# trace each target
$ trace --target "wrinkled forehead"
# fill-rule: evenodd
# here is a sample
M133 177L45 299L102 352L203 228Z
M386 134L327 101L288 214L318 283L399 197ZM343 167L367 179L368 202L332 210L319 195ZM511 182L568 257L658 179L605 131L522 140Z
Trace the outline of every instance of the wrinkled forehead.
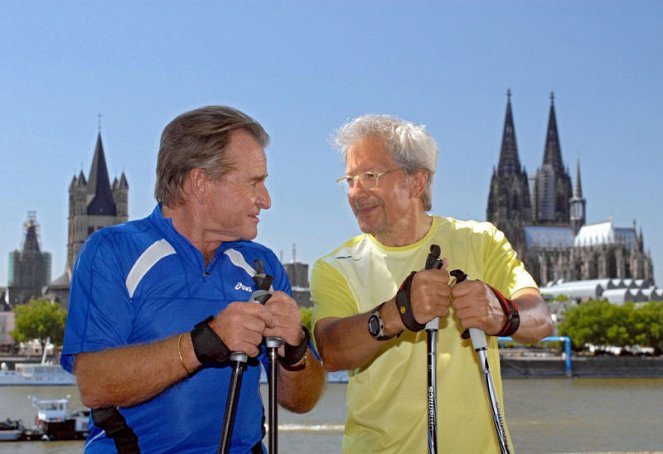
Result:
M347 175L376 170L385 170L393 167L397 165L389 153L382 139L376 137L372 137L360 141L349 147L345 154L345 166Z

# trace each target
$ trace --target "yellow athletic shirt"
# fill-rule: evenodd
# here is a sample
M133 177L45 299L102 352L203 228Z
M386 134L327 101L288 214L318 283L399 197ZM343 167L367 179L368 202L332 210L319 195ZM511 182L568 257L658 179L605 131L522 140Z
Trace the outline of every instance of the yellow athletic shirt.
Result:
M346 317L370 311L379 304L392 298L409 273L423 268L432 243L441 247L441 257L449 260L448 270L460 269L468 274L468 279L479 279L495 287L508 297L524 287L537 287L503 234L491 224L434 216L430 231L419 242L403 247L390 247L380 244L372 235L362 234L346 242L329 254L317 260L312 268L311 291L313 305L313 324L326 317ZM406 330L401 336L384 342L384 350L368 365L348 372L350 377L347 393L347 415L343 443L343 453L427 453L427 366L426 331L415 333ZM483 376L470 340L464 340L452 313L440 322L437 347L437 428L439 453L498 453L499 449ZM488 354L490 366L503 415L502 387L496 338L488 336Z

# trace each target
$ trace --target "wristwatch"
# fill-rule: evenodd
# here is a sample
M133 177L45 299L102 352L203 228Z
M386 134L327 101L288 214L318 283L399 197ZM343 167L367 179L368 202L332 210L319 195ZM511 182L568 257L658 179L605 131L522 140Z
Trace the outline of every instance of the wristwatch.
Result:
M381 341L390 339L394 337L394 335L388 336L384 335L384 323L380 313L381 308L386 303L382 303L374 309L370 316L368 320L368 331L371 336L376 340Z

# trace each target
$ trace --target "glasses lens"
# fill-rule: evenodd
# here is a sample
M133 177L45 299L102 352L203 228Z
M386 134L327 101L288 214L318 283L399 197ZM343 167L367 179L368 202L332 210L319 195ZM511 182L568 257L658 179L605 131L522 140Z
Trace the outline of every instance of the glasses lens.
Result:
M371 172L367 172L360 175L360 183L363 187L367 189L371 189L377 187L378 181L378 174Z
M341 177L336 180L336 181L339 186L344 192L348 193L350 189L353 179L350 177Z

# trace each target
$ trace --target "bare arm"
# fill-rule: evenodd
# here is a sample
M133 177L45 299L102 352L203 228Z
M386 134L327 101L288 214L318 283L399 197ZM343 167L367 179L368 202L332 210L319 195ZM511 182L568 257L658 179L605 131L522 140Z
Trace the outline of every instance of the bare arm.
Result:
M538 290L531 288L527 288L519 291L514 294L512 299L518 306L520 317L520 324L518 329L512 337L516 340L523 343L534 343L539 341L544 337L552 335L553 331L552 319L547 305L541 296Z
M144 344L90 353L81 353L76 356L75 365L75 372L83 404L90 408L96 408L106 406L131 406L152 398L174 383L186 377L187 374L180 363L178 353L178 335L152 344ZM190 337L187 333L182 340L182 351L192 351Z
M296 368L304 366L302 370L292 371L279 367L278 396L280 404L285 408L296 413L304 413L310 411L318 401L323 391L325 380L325 374L321 364L314 356L308 348L301 362L293 366Z
M291 411L301 413L309 411L317 403L324 387L325 375L321 365L308 348L303 358L291 368L298 369L302 366L301 370L287 370L282 367L278 368L278 398L281 405ZM301 345L304 341L299 310L294 299L280 291L273 293L265 306L271 316L264 332L264 336L274 336L279 337L292 346ZM283 345L278 352L282 357L285 353Z
M497 335L505 324L506 317L497 298L486 284L479 280L472 280L458 283L452 290L453 300L452 305L455 310L455 314L463 328L479 328L489 335ZM511 336L517 341L525 343L534 343L547 336L551 335L553 330L552 321L547 305L536 288L525 288L516 292L511 299L517 305L520 318L520 324L518 330Z
M193 372L201 365L194 352L190 333L182 333L181 342L178 346L179 335L148 344L141 344L95 352L80 353L76 356L75 370L82 402L91 409L106 406L129 406L141 403L157 395L171 385L187 376L187 371ZM236 302L230 304L209 323L210 327L216 331L230 351L242 352L252 357L257 356L265 327L270 318L269 312L261 305Z
M344 318L327 317L318 321L315 328L316 344L319 349L325 369L332 371L362 367L374 359L382 350L390 345L390 341L377 341L368 333L368 320L372 311ZM448 284L449 277L445 269L420 271L414 277L411 288L410 300L414 316L418 322L423 324L438 316L443 317L447 315L449 310L449 297L451 290ZM381 314L384 324L384 331L386 336L397 335L406 329L398 312L394 296L382 306Z

